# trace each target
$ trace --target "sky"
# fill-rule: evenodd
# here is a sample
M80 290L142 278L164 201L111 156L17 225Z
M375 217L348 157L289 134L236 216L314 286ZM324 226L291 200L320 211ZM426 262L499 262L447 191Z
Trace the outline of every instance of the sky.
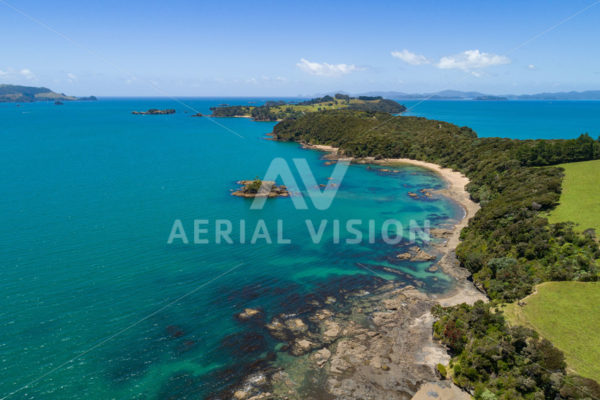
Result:
M503 0L442 2L429 0L393 1L234 1L132 0L128 1L0 0L0 83L43 86L72 95L125 96L309 96L337 91L360 93L375 91L429 92L447 89L474 90L492 94L511 94L600 89L600 0Z

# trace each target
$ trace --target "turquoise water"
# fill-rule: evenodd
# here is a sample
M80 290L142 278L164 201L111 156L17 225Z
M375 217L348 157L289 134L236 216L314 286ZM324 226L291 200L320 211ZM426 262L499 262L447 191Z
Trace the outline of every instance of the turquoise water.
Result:
M260 307L269 318L280 313L305 313L311 300L340 295L340 291L373 287L387 278L422 286L425 291L445 291L453 284L444 274L428 272L429 263L413 264L397 261L394 256L404 248L383 243L334 244L330 225L321 244L313 244L305 226L306 218L318 225L320 220L374 219L379 227L384 219L394 218L402 222L430 220L433 227L458 217L461 211L449 200L411 200L407 192L444 186L438 177L427 171L412 167L395 168L396 172L351 165L329 210L295 210L290 199L271 199L263 210L251 210L249 201L229 195L237 180L262 176L275 156L286 159L305 158L319 183L327 183L334 167L325 165L318 152L304 150L293 144L263 140L274 124L238 118L212 120L190 117L183 105L162 99L107 99L92 103L0 105L0 181L2 185L0 243L0 399L32 382L30 386L9 396L16 399L122 399L201 398L235 383L258 360L272 359L275 345L260 324L240 324L233 316L245 307ZM538 137L574 137L585 131L596 137L600 130L600 102L446 102L432 101L417 105L411 113L473 127L481 136ZM283 235L292 244L239 244L239 230L233 230L234 244L166 243L175 219L181 220L191 241L194 219L246 221L248 238L259 220L264 220L274 240L278 219L283 220ZM184 99L202 114L217 103L245 104L263 99ZM130 111L150 108L177 108L177 114L164 116L132 116Z
M432 293L447 290L453 283L440 272L428 272L429 263L411 264L394 258L404 247L385 244L380 240L359 245L335 244L329 229L322 244L312 244L305 225L306 218L318 225L320 220L373 219L378 224L392 217L407 225L411 219L421 224L428 219L434 227L459 216L461 211L448 199L412 200L407 192L444 186L437 176L426 170L406 166L390 173L365 166L350 166L330 210L295 210L290 198L270 199L263 210L250 210L250 201L229 195L237 180L262 176L274 157L306 159L319 183L327 183L334 167L325 165L318 152L304 150L295 144L263 140L274 124L253 122L242 118L218 119L227 130L205 118L191 118L182 105L163 99L107 99L96 102L69 103L59 107L52 104L0 104L0 180L3 186L0 201L0 398L31 399L126 399L201 398L236 382L256 360L272 358L275 344L260 324L241 324L233 316L245 307L262 307L268 319L278 313L305 313L311 300L340 295L340 290L367 289L388 279L419 285ZM166 243L175 219L181 220L191 241L194 219L246 221L249 237L256 222L263 219L274 237L278 218L283 221L283 234L292 244L270 245L260 240L255 244L201 244ZM187 103L202 112L219 103L247 103L248 99L185 99ZM162 116L133 116L130 111L152 108L177 108L177 114ZM31 382L31 386L10 395Z
M600 134L600 101L429 101L422 102L418 101L399 101L410 109L408 115L415 115L449 122L462 126L468 126L475 130L480 137L506 137L518 139L565 139L578 137L582 133L588 133L594 138L598 138Z

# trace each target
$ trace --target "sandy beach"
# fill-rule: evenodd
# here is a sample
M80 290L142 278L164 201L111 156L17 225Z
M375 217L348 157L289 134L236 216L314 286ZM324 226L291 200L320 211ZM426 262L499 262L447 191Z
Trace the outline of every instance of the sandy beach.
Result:
M441 381L435 370L437 363L448 364L450 357L445 348L434 339L432 333L435 319L430 311L434 304L449 306L465 303L472 304L479 300L487 302L488 298L468 280L469 272L460 266L455 254L455 250L460 241L460 232L481 207L472 201L466 189L469 179L459 172L431 163L408 159L386 159L376 160L372 158L357 159L346 157L332 146L302 144L303 148L328 152L324 159L396 167L404 165L416 166L434 171L447 182L447 187L435 193L451 198L463 208L465 215L450 229L441 229L444 242L435 246L441 257L435 265L455 279L455 286L444 294L425 294L413 286L397 287L393 282L380 288L370 296L352 296L348 298L354 317L348 318L336 313L329 314L322 320L324 336L298 337L288 343L293 348L299 344L318 342L323 349L311 355L309 350L297 352L305 355L302 361L287 367L274 379L276 391L293 399L297 386L291 384L308 370L321 370L325 375L327 391L338 398L379 398L419 400L434 397L440 400L469 399L470 395L454 385L451 381ZM363 329L353 321L366 317L371 323L372 329ZM390 380L381 371L391 372L394 379ZM335 331L335 337L327 337L331 331Z
M460 234L463 228L467 226L469 221L479 210L480 206L472 200L466 189L469 179L460 172L432 163L404 158L384 159L375 159L371 157L357 159L340 154L339 149L328 145L318 145L302 144L303 148L322 151L329 153L326 158L331 160L348 161L363 164L387 165L392 167L406 165L416 166L434 171L447 183L447 188L437 191L438 194L448 197L461 206L464 212L463 218L455 224L443 245L437 247L443 257L436 263L445 273L456 279L456 287L448 293L435 298L442 306L450 306L463 303L472 304L479 300L488 301L487 297L477 289L467 278L471 275L467 270L459 266L454 252L460 241Z
M324 159L332 161L346 160L355 163L384 165L392 167L411 165L432 170L447 182L447 187L433 193L450 198L463 208L464 214L451 229L432 229L432 234L442 242L430 244L438 254L438 260L434 265L453 278L455 283L450 291L440 294L428 294L413 286L391 281L369 291L362 290L356 293L347 293L343 302L347 311L341 311L333 304L323 304L323 308L299 318L282 315L274 317L266 326L271 335L284 343L294 360L277 365L274 373L263 371L248 377L234 397L244 399L260 392L252 382L259 380L265 383L276 397L298 400L305 398L302 389L311 385L338 399L375 399L420 400L434 397L439 400L469 399L470 395L454 385L451 381L441 380L436 371L437 363L447 365L451 359L446 349L432 337L435 319L430 310L436 304L447 306L489 300L468 280L469 272L460 266L454 252L460 240L460 232L479 209L479 205L472 201L465 187L469 181L463 174L435 164L408 159L355 159L346 157L332 146L302 144L303 148L328 152ZM312 330L306 329L309 324L313 326Z

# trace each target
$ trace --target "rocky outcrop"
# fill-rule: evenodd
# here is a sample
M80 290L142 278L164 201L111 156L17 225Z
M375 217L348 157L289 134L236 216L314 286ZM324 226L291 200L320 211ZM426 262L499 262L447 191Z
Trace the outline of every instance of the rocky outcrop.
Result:
M262 318L263 314L262 311L255 309L249 308L245 308L244 311L236 315L236 318L242 321L245 321L256 318Z
M449 229L437 228L433 228L431 229L430 230L430 235L433 237L442 239L446 239L450 237L452 235L453 231Z
M233 196L249 198L262 197L268 198L283 197L289 197L289 193L285 185L278 185L273 181L262 181L258 179L253 180L241 180L236 183L243 186L241 188L232 192Z
M423 262L436 260L437 257L426 252L422 249L417 246L412 246L408 252L400 253L396 256L397 259L404 260L409 260L413 262Z
M266 390L269 384L266 374L258 373L247 377L239 388L233 392L232 398L236 400L258 400L273 399L272 394Z
M443 295L426 294L411 286L402 287L397 283L384 283L371 291L361 290L346 293L336 301L332 298L318 299L313 306L298 314L280 314L275 316L264 326L272 337L282 342L277 351L290 354L276 358L284 362L252 374L231 392L236 399L279 399L298 400L310 398L336 399L395 400L423 399L422 387L437 388L442 399L459 398L465 393L456 387L436 386L440 379L435 367L439 364L447 365L450 359L444 347L433 340L432 329L434 318L430 311L435 303L450 305L465 302L471 304L480 298L480 294L472 296L462 287ZM251 311L244 310L243 314L258 315ZM416 253L419 249L415 246L410 250Z
M296 356L307 372L304 379L308 379L318 370L323 379L311 383L313 389L327 394L328 398L351 399L410 399L418 390L421 384L437 380L434 364L448 362L448 357L443 348L432 341L431 334L433 318L429 311L435 301L412 287L398 289L390 283L374 294L357 294L349 312L337 312L329 308L321 308L302 318L295 316L277 316L266 326L273 336L286 342L289 353ZM269 392L275 398L301 399L306 398L303 391L308 383L286 369L272 376ZM315 389L314 384L322 385Z

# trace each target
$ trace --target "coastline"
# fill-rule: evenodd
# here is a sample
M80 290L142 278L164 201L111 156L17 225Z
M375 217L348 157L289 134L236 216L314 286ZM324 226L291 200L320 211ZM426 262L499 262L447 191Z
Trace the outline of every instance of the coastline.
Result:
M377 159L370 157L357 159L352 157L348 157L341 154L338 148L327 145L316 145L301 143L302 148L321 151L328 153L325 157L329 160L348 161L360 164L370 164L390 166L398 166L407 165L421 167L432 171L439 175L447 184L447 188L435 192L450 199L463 208L464 216L449 230L450 234L441 236L446 239L443 244L436 246L441 255L441 259L436 263L444 272L456 280L456 287L444 295L436 296L436 300L443 306L451 306L465 302L471 304L479 300L487 302L488 298L469 281L470 273L458 265L454 252L460 241L460 232L468 225L469 221L481 209L480 205L472 200L466 189L469 179L460 172L433 163L405 158L385 159Z
M435 305L449 306L465 303L472 304L479 300L487 302L487 297L468 280L470 273L459 265L454 252L460 241L460 232L480 208L470 197L465 188L470 180L459 172L430 163L408 159L356 159L345 157L335 148L330 146L302 144L303 148L328 152L324 159L350 161L356 163L396 166L409 165L426 168L435 172L447 183L447 188L435 192L447 197L461 206L465 214L449 229L439 229L434 234L441 244L430 244L439 254L439 260L433 264L453 279L455 284L447 292L439 294L426 294L414 285L403 286L398 282L383 281L377 286L367 290L344 293L338 301L320 303L314 311L307 313L276 316L265 326L271 335L283 344L273 368L249 375L233 392L233 398L253 400L279 398L300 400L305 398L376 399L420 400L435 397L439 400L466 400L472 397L453 384L451 380L443 380L435 370L438 363L447 365L451 359L447 349L433 338L433 324L435 320L430 310ZM387 271L402 275L402 271Z

